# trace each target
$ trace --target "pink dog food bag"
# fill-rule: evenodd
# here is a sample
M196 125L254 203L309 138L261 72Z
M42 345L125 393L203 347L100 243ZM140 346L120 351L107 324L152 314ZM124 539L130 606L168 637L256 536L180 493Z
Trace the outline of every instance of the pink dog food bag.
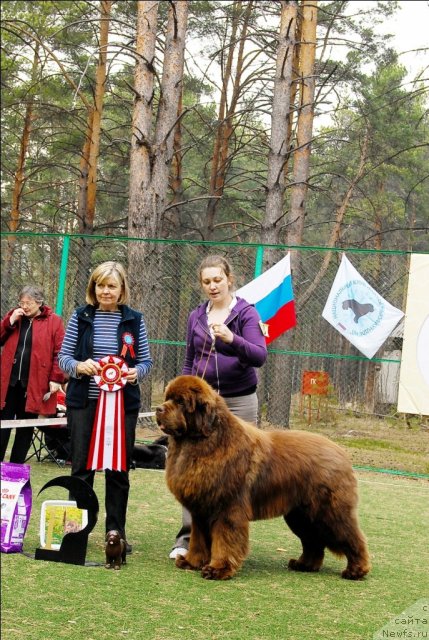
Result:
M0 551L6 553L15 553L22 552L25 533L30 519L32 502L32 492L30 482L30 465L11 463L1 463L1 540Z

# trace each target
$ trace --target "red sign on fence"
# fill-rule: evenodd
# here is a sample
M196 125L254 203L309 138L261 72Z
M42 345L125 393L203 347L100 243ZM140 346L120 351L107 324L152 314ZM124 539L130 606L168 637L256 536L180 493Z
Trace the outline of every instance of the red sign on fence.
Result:
M302 395L310 395L325 396L328 394L329 378L329 373L322 371L304 371L303 374L301 391Z

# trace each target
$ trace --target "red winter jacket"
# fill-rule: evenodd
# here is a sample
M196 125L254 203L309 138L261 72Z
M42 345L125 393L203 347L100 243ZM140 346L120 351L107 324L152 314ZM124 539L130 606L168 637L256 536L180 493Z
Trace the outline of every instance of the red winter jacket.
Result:
M47 401L43 403L43 397L49 390L49 382L53 381L62 384L65 380L64 374L58 365L58 355L64 336L64 326L61 317L55 314L50 307L45 305L41 307L41 313L34 318L32 325L32 345L30 359L29 378L27 390L26 412L47 415L56 414L56 394L52 394ZM20 317L11 327L10 318L13 312L12 308L1 321L0 334L0 342L2 347L1 368L1 410L5 405L5 401L18 342L21 323Z

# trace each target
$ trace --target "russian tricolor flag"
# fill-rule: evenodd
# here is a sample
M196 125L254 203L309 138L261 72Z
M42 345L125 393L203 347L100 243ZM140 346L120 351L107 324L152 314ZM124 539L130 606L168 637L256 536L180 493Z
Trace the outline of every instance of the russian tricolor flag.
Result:
M267 345L283 333L296 325L296 318L290 264L290 253L265 272L237 291L236 294L255 306L261 317L262 322L267 326L266 340Z

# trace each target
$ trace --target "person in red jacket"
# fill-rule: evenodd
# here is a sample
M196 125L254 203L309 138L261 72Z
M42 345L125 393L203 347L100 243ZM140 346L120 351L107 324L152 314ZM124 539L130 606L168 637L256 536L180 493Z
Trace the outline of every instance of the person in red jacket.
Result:
M58 355L64 336L64 325L61 317L55 314L50 307L44 304L44 296L41 288L31 285L26 285L19 294L19 306L8 312L1 321L0 342L2 347L1 370L1 409L0 416L2 420L36 418L40 415L55 415L57 399L55 395L65 381L64 374L58 365ZM31 444L33 427L18 427L10 457L10 462L24 463ZM1 438L0 461L4 459L10 436L11 429L1 428Z

